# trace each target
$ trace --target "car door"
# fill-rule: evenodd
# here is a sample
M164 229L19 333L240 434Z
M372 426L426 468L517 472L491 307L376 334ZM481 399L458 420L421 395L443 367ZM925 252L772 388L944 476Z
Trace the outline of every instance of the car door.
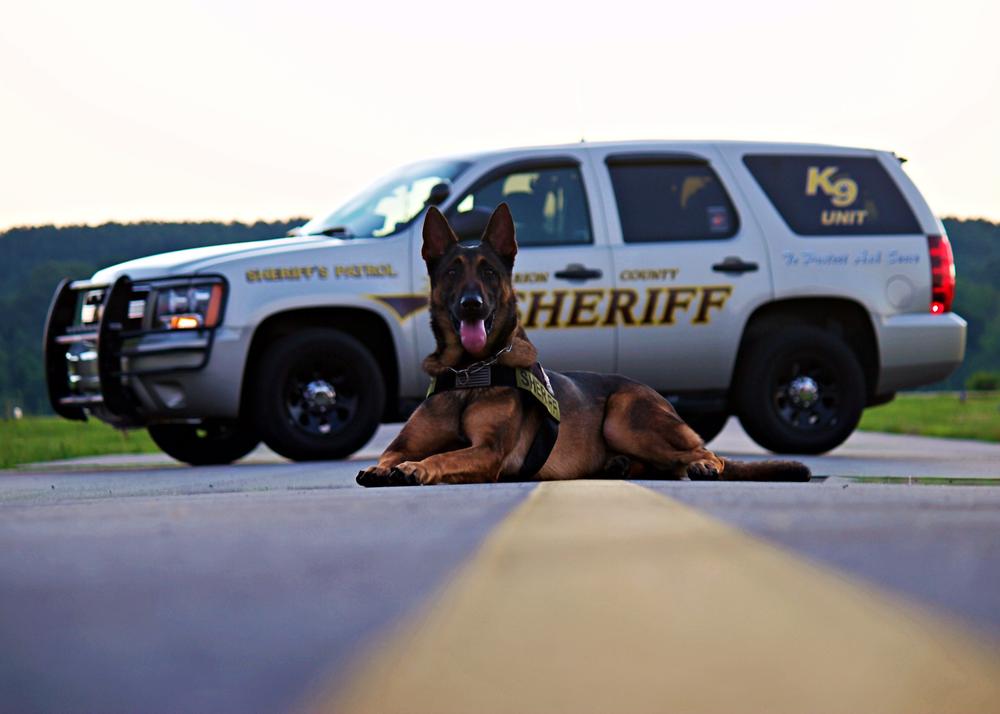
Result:
M595 183L582 152L568 152L500 162L488 168L445 212L463 239L478 235L486 218L499 203L506 201L514 217L518 247L514 277L521 321L538 350L543 365L561 371L578 369L613 371L615 351L614 323L606 323L607 300L613 281L612 264L605 234L594 229L604 223L595 212L599 205L588 198L588 188ZM467 225L474 229L464 232Z
M594 149L594 164L603 185L616 281L611 300L616 305L615 322L618 335L617 371L667 392L725 390L729 385L745 321L754 309L771 297L770 271L763 238L713 147L706 146L685 153L624 151L607 148Z

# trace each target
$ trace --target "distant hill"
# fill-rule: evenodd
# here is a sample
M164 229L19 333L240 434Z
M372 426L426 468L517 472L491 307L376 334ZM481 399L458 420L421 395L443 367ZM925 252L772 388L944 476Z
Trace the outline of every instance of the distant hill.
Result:
M207 222L191 223L169 223L147 222L131 224L110 223L95 227L78 226L62 227L47 226L16 228L0 234L0 417L5 416L10 406L19 405L28 413L49 413L41 362L41 334L47 308L55 285L64 276L86 277L104 266L147 255L186 248L276 238L304 222L304 218L284 222L230 223ZM969 374L982 370L1000 370L1000 231L1000 225L984 220L945 220L958 265L958 286L954 310L970 322L966 363L948 379L933 388L960 388Z

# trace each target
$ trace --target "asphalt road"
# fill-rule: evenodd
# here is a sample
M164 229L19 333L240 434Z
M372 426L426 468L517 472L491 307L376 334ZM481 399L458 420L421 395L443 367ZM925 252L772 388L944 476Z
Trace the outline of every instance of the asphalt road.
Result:
M366 460L293 465L259 452L246 463L229 467L187 468L147 459L141 469L112 459L0 473L0 712L135 711L271 712L301 708L315 693L345 688L360 656L392 628L419 615L480 550L537 493L535 484L364 490L355 486L353 477ZM1000 486L872 485L839 478L858 475L1000 477L1000 446L858 433L834 455L807 460L816 475L835 477L811 484L637 483L642 493L736 527L750 543L773 543L794 562L817 567L861 588L870 588L903 609L911 606L984 643L994 657L1000 640ZM684 548L706 536L638 532L618 547ZM762 457L733 423L712 446L727 455ZM363 458L392 435L389 427L372 443ZM784 609L778 602L768 622L781 625ZM578 493L570 483L556 495ZM626 577L620 588L639 587Z

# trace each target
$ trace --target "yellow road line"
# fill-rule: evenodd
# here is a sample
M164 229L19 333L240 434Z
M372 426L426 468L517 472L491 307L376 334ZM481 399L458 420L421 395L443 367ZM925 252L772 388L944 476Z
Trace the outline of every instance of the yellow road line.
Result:
M337 693L313 701L310 711L390 713L675 712L1000 712L1000 655L927 612L812 564L648 489L615 480L543 484L491 534L477 555L416 619L377 647Z

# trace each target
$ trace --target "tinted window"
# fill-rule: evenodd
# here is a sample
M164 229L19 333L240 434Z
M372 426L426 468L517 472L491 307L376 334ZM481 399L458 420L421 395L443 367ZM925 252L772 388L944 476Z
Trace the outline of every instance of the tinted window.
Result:
M464 196L449 217L478 212L487 215L503 201L508 204L515 222L517 240L520 246L565 245L592 243L592 236L585 191L579 170L575 167L515 169L490 179Z
M911 209L891 178L877 159L839 156L756 155L744 157L744 162L772 203L792 230L801 235L854 235L919 233L920 229Z
M644 161L640 163L614 160L608 163L625 242L645 242L728 238L736 233L738 222L734 208L719 180L709 166L703 163L688 163Z

